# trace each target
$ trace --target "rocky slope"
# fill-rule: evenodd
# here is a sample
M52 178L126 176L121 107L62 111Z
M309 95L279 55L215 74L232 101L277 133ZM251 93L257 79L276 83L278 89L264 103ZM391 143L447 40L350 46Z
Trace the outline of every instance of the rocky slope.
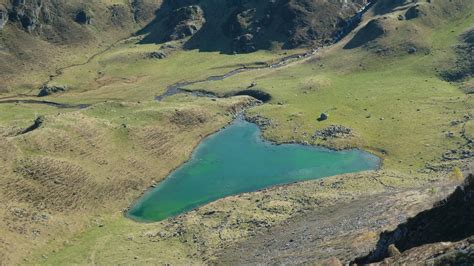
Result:
M437 264L443 264L448 263L452 264L471 263L474 261L474 247L473 243L474 231L474 175L471 174L466 180L464 185L457 188L450 196L436 204L433 208L420 213L406 222L399 225L395 230L381 234L375 250L371 252L368 256L356 260L357 263L367 263L381 261L389 257L384 263L410 263L424 261L433 261ZM448 242L458 242L456 243L446 243Z
M250 52L260 49L270 49L274 43L280 43L285 48L294 48L302 46L319 45L332 42L339 32L347 26L347 21L369 2L365 0L354 0L346 1L332 0L328 1L314 0L298 0L256 1L257 0L235 1L190 0L192 1L165 1L158 13L157 19L144 31L150 35L143 42L161 42L188 38L185 46L189 48L198 48L202 50L216 50L224 52Z

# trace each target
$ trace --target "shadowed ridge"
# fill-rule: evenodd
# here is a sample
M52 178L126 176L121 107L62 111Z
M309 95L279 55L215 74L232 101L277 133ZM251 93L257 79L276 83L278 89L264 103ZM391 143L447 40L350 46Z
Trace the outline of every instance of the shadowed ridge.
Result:
M413 248L428 244L440 242L453 242L462 240L474 235L474 175L470 174L463 185L458 187L450 196L436 205L431 209L420 213L406 222L398 226L394 231L382 233L374 251L364 257L356 259L354 263L363 264L381 261L391 255L390 246L394 245L399 251L403 252Z

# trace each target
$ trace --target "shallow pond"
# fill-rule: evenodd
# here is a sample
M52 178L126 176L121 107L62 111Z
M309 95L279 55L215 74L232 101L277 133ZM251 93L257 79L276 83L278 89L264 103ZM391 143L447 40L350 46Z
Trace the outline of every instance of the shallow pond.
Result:
M234 123L203 141L194 152L190 160L173 172L155 188L147 192L127 213L130 218L140 221L159 221L185 212L210 202L230 195L259 190L270 186L315 179L335 175L377 169L380 161L375 155L359 150L334 151L318 147L290 144L276 145L261 139L259 127L254 124L247 122L242 119L237 119Z

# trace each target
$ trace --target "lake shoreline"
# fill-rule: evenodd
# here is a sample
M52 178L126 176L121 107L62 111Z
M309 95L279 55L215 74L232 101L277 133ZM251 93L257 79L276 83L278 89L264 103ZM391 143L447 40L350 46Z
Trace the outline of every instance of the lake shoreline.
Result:
M333 147L321 145L312 145L312 144L295 141L287 142L279 142L265 138L263 133L264 128L256 123L248 119L248 118L243 112L256 105L254 104L233 115L233 118L222 127L217 130L202 137L194 148L189 158L181 164L168 172L166 176L161 180L153 184L144 191L122 212L124 217L138 223L157 223L178 217L200 208L218 200L230 197L234 197L242 194L263 191L277 187L285 187L304 182L310 182L328 178L331 177L352 174L359 174L363 172L369 172L382 170L383 164L383 158L374 153L359 148L337 149ZM291 145L297 145L314 148L324 151L330 151L334 152L345 151L357 151L369 154L377 158L377 164L375 169L331 175L313 179L305 180L293 181L285 183L271 185L260 189L249 191L240 192L216 199L180 214L174 215L159 221L154 220L140 219L133 216L129 215L130 210L140 202L146 194L154 192L153 190L167 180L172 173L186 164L193 160L199 146L208 138L218 134L239 121L243 121L255 125L258 129L258 137L263 143L274 146Z

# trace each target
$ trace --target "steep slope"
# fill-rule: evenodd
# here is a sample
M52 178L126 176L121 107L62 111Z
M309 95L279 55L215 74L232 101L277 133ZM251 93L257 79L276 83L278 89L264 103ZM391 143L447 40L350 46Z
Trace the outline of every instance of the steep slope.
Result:
M197 48L204 51L239 52L250 52L260 49L269 49L276 45L281 45L285 48L292 48L331 43L347 25L347 21L363 7L368 4L368 0L354 0L346 1L332 0L328 1L316 0L293 0L259 1L254 0L240 1L219 1L209 0L175 1L168 0L164 2L157 14L157 19L142 32L150 34L142 42L160 42L185 39L185 47L192 49Z
M437 265L450 262L456 265L463 263L472 263L474 259L474 246L472 246L474 234L474 175L470 175L466 180L464 185L457 188L454 193L431 209L420 213L414 217L409 219L406 223L401 224L393 231L381 233L376 249L367 256L356 260L356 263L369 263L381 261L389 257L393 257L384 262L389 264L394 263L412 263L427 260L434 261ZM438 242L461 242L456 244L447 243L443 244ZM439 253L446 253L443 256L439 256ZM405 252L402 254L395 254L399 252ZM416 248L416 250L410 251L408 250Z

